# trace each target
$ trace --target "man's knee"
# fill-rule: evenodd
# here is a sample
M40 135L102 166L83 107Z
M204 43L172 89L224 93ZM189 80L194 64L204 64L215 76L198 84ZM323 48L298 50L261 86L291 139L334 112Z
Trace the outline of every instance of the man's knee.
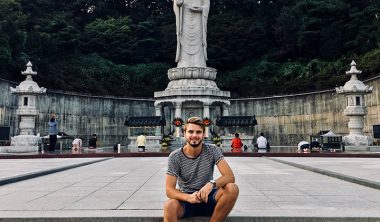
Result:
M239 191L239 190L238 186L234 183L229 183L225 185L223 189L223 195L229 196L234 199L238 197Z
M164 205L164 210L165 214L175 214L177 217L180 216L181 212L181 204L178 200L174 199L170 199L166 201Z

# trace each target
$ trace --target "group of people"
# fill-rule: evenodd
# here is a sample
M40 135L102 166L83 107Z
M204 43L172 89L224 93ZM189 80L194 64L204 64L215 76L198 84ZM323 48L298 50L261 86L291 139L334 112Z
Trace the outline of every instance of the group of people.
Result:
M72 142L72 152L73 154L77 154L81 153L82 148L83 144L83 141L81 137L77 136ZM88 149L96 149L97 147L97 135L95 134L93 134L89 140L88 147Z
M55 151L55 147L57 142L58 132L58 123L57 116L55 112L52 112L48 123L49 129L49 146L48 151L52 151L51 152ZM77 154L81 151L83 144L83 140L80 136L76 136L72 142L72 152L73 154ZM146 148L146 137L143 133L137 137L136 141L138 148L138 152L145 152ZM93 134L89 140L88 147L90 149L96 149L97 147L97 135Z
M244 145L239 136L239 133L235 133L235 137L232 139L231 144L231 152L234 153L242 153L243 151L243 146L244 148L244 152L246 152L248 148L248 146L246 145ZM260 133L260 136L257 138L256 143L253 144L257 152L269 152L270 147L267 139L265 138L263 133Z
M54 152L57 143L58 133L58 123L57 114L54 112L52 112L48 123L49 129L48 128L49 138L49 144L48 151L50 152ZM73 153L80 153L80 151L83 145L83 141L81 137L77 136L76 136L72 142L72 149ZM91 138L89 140L88 148L91 149L96 149L97 145L97 135L93 134Z
M318 139L315 138L310 144L306 141L302 141L298 143L297 148L298 153L310 153L315 151L319 152L321 148L321 144L319 143Z
M75 154L79 154L81 151L83 143L83 141L81 137L77 136L72 142L72 153ZM95 134L93 134L89 140L88 147L90 149L96 149L97 147L97 135Z

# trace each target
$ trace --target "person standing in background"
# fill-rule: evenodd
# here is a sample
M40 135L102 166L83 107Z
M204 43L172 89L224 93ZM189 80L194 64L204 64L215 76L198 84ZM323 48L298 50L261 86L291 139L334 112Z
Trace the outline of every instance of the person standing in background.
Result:
M55 151L55 147L57 142L58 128L58 124L57 117L55 112L51 112L51 116L49 122L48 121L49 131L49 150L47 150L52 152Z

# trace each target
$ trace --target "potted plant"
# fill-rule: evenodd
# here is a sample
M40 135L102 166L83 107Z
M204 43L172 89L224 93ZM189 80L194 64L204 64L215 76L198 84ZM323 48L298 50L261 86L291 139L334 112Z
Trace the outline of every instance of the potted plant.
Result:
M217 146L220 147L222 143L222 140L220 136L218 134L216 137L215 135L212 139L213 143Z
M171 145L171 141L172 139L170 135L164 135L162 139L160 141L161 147L163 152L164 152L168 151L168 147Z

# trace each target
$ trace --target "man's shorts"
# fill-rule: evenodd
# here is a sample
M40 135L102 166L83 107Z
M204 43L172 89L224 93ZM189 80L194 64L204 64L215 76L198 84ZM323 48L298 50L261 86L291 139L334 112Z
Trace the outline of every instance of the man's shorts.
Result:
M210 193L208 197L208 201L207 203L201 202L203 203L195 203L195 204L187 202L181 201L181 203L184 208L184 213L182 217L181 218L193 217L200 216L204 216L211 217L213 213L217 202L216 202L215 198L217 191L217 189L213 189Z

